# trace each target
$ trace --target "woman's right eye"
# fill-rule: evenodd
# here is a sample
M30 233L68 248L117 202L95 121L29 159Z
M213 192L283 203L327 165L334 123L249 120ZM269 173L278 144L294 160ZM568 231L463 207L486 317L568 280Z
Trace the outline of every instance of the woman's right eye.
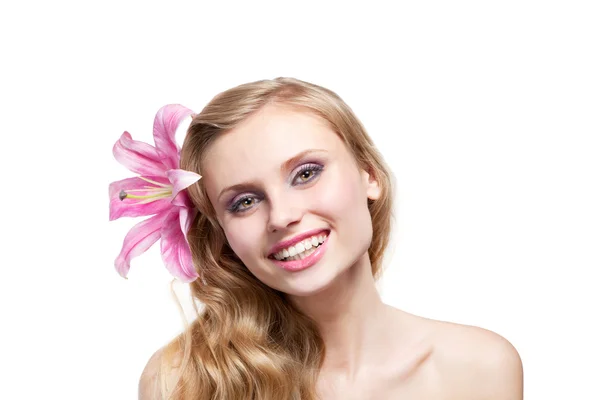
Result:
M258 199L254 196L244 196L233 203L228 209L229 212L234 213L238 213L243 212L251 208L258 202Z

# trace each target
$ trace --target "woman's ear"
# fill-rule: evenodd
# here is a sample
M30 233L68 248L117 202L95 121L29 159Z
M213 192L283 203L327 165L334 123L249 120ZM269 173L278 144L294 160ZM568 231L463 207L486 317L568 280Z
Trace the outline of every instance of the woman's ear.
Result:
M379 183L376 178L373 168L369 168L369 171L361 170L363 182L366 192L367 198L371 200L377 200L381 195L381 187Z

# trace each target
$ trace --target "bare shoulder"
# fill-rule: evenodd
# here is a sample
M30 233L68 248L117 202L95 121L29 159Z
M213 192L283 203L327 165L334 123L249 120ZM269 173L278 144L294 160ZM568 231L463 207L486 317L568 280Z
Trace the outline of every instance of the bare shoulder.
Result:
M151 356L144 369L141 375L139 383L139 400L150 400L161 399L159 380L162 359L163 349L160 349Z
M177 366L181 358L179 353L171 346L167 346L158 350L151 356L142 373L139 382L139 400L163 400L165 396L161 387L161 379L163 379L165 384L165 389L171 388L176 384L178 376L178 371Z
M461 399L518 400L523 398L523 370L521 358L513 345L506 339L497 333L478 327L439 321L431 322L436 325L434 359L441 380L449 392L458 394Z

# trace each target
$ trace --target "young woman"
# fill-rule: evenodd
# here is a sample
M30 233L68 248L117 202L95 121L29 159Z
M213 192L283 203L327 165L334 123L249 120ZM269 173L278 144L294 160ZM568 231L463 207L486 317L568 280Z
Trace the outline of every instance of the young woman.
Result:
M393 192L390 171L356 116L333 91L289 77L243 84L217 95L199 114L194 115L182 148L178 168L202 176L181 185L190 201L184 218L164 218L161 223L179 226L187 233L191 262L186 270L185 249L162 256L180 259L179 275L189 280L193 297L203 305L198 317L185 332L151 357L140 379L140 399L275 399L463 399L516 400L522 398L522 365L518 354L508 341L491 331L412 315L383 303L375 287L390 233ZM161 126L173 130L186 113L174 114Z

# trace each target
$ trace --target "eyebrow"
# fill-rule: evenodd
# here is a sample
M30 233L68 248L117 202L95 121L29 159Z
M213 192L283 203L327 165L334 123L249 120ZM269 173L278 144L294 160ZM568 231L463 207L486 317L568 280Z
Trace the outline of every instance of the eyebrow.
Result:
M328 152L326 150L320 149L308 149L297 154L286 161L281 165L280 170L283 173L289 170L299 162L303 159L314 154L319 153L323 154ZM218 199L220 200L224 193L231 191L235 191L258 186L252 182L244 182L224 188L219 194Z

